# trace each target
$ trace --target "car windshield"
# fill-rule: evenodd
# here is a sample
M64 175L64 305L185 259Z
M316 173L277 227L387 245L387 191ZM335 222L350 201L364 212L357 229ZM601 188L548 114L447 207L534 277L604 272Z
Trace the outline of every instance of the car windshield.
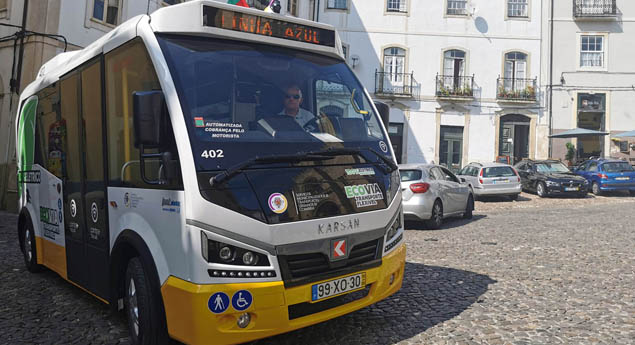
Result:
M510 167L505 166L501 166L499 167L494 167L484 168L483 175L483 177L487 178L500 177L506 177L515 176L515 174L512 168Z
M635 171L631 165L627 162L609 162L603 164L603 170L606 172L628 172Z
M404 182L419 180L421 179L422 175L422 174L421 170L400 170L401 181Z
M557 172L570 172L570 170L563 164L559 162L541 162L543 163L538 163L536 164L536 168L538 172L550 173Z
M222 170L256 157L279 155L289 155L335 148L370 148L391 158L389 147L379 119L362 86L344 61L303 51L273 46L209 38L169 35L159 35L158 39L167 61L177 92L187 125L197 170ZM342 157L353 163L354 157ZM319 164L332 162L327 160Z

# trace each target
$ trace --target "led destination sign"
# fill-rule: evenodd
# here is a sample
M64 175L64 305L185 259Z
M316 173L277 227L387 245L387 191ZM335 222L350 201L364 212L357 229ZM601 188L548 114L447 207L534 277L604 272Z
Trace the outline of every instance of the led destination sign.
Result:
M335 32L332 30L324 29L280 20L221 9L208 6L204 6L203 11L203 25L206 26L242 32L258 35L278 38L330 47L335 47Z

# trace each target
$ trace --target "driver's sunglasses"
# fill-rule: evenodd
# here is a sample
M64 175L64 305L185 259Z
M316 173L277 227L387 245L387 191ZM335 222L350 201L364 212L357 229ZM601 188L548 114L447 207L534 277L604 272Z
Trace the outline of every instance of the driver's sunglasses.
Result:
M293 95L287 95L289 94L285 95L286 99L290 99L292 98L296 100L298 100L302 97L301 96L297 94Z

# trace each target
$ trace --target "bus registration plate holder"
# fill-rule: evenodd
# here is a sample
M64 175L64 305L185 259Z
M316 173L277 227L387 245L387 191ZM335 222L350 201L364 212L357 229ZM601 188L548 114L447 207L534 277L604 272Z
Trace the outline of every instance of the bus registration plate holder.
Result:
M361 289L365 286L366 276L366 272L356 274L312 285L311 290L312 302L318 301L327 298L347 293Z

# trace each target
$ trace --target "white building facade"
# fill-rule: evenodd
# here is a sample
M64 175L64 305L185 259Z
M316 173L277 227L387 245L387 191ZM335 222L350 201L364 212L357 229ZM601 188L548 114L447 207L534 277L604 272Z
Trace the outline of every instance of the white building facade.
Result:
M544 7L540 0L322 0L317 19L335 26L339 30L349 63L374 98L391 105L390 134L399 161L404 163L437 162L457 170L471 161L518 160L525 158L545 158L548 153L548 126L539 76L543 73L541 61L541 15Z
M616 157L630 160L631 164L635 164L635 138L615 138L617 134L635 129L635 70L630 52L635 52L633 41L635 34L635 2L628 0L569 0L554 2L553 18L549 8L545 8L543 32L543 64L545 72L552 66L553 100L552 108L553 118L553 133L558 133L574 128L583 128L607 132L608 136L552 140L552 156L562 158L566 155L566 142L574 144L578 160L593 156ZM550 53L551 39L551 23L553 23L553 58ZM543 83L549 84L550 73L543 73Z

